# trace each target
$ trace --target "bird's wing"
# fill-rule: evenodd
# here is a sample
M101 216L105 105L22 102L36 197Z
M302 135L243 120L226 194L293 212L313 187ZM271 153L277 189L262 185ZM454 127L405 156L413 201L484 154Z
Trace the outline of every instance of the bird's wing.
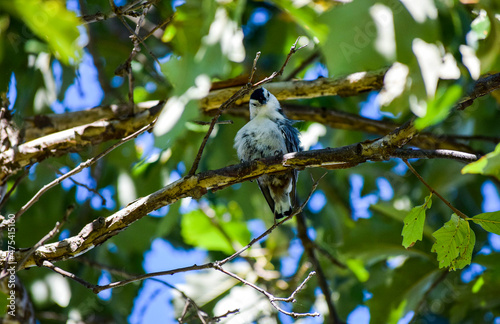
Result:
M285 118L284 122L277 124L285 140L286 147L287 149L287 153L292 152L298 152L302 151L302 147L299 138L299 132L296 128L292 126L291 122ZM292 207L297 207L298 202L298 198L296 192L296 187L298 175L298 170L294 170L290 172L293 174L292 183L292 192L291 190L290 195L292 202Z
M299 132L296 128L292 126L290 121L289 120L285 120L282 122L278 122L278 126L285 140L286 147L287 149L287 153L293 152L297 152L302 151L302 149L299 138Z
M258 180L257 181L258 185L266 200L273 213L275 212L275 203L271 196L270 191L268 186L262 183L262 181Z

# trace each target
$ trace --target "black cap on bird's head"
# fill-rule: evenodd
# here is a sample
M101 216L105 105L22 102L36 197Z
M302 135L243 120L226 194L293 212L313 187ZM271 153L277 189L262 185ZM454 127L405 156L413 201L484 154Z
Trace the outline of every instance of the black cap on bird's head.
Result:
M258 88L251 94L249 102L250 115L250 119L252 119L259 114L273 120L284 117L282 110L278 101L276 97L270 93L267 89L263 88Z
M267 102L268 98L265 94L266 90L263 88L257 88L252 94L250 98L252 100L257 100L260 104L264 104Z

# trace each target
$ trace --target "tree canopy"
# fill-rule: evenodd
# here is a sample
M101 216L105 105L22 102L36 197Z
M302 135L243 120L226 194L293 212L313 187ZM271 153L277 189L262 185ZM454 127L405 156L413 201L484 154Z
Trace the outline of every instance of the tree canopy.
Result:
M158 323L411 323L498 323L500 319L500 162L499 106L500 70L500 4L493 0L379 0L298 1L192 0L14 0L0 2L0 201L2 249L0 253L0 313L4 320L21 323ZM262 85L275 95L300 132L304 151L240 163L233 147L235 133L249 120L248 103L251 92ZM297 186L299 201L292 216L277 222L254 180L264 174L277 174L294 169L300 170Z

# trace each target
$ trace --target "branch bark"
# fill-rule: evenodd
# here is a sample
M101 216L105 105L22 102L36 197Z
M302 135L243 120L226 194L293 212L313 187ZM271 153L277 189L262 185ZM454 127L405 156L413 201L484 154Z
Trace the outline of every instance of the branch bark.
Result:
M35 162L40 162L49 157L56 156L60 156L72 152L79 151L88 145L95 145L110 140L123 138L133 133L152 122L156 117L163 106L163 102L159 102L156 106L127 118L96 121L88 124L57 132L22 144L0 153L0 184L4 182L9 176L20 170L24 167Z
M347 168L369 161L379 161L391 158L400 158L403 154L405 158L446 158L470 162L478 160L476 155L459 152L455 154L435 152L427 155L415 150L402 150L387 145L374 147L373 143L365 142L337 148L290 153L282 157L267 158L225 167L220 169L202 172L192 176L186 176L147 196L140 198L121 210L105 218L99 218L88 224L77 235L58 242L44 245L38 248L26 261L22 269L41 265L46 260L53 262L76 257L103 243L149 213L163 206L174 203L182 198L191 197L198 199L209 191L219 190L236 183L254 179L265 173L278 173L294 168L300 169L314 167L322 167L330 169ZM12 260L19 262L24 259L30 249L20 249L15 252ZM8 251L0 251L0 267L3 267L9 254Z
M343 97L354 96L367 91L378 90L382 88L385 74L387 69L368 72L360 72L345 76L333 78L322 78L310 81L302 80L296 80L270 83L266 85L266 88L275 95L278 100L282 100L303 99L338 95ZM240 87L230 87L211 91L209 95L200 101L200 107L203 112L207 113L218 108L222 104L230 98ZM246 95L235 102L236 106L249 101L249 95Z

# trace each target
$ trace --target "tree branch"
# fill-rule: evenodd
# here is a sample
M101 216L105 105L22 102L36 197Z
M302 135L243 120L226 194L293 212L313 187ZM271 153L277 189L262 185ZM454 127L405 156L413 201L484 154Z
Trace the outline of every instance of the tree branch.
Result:
M186 176L147 196L139 199L117 212L105 218L99 218L85 226L77 235L56 243L42 245L26 262L24 269L40 264L44 260L55 261L64 260L76 257L101 244L149 213L164 206L169 205L185 197L199 198L210 190L214 191L222 189L233 184L255 179L265 173L278 173L295 168L300 169L314 167L322 167L332 169L349 168L368 161L379 161L391 158L398 158L404 153L405 158L422 158L421 152L413 150L395 150L389 146L379 146L375 149L370 148L370 144L360 143L342 147L293 153L284 156L256 160L200 173L193 176ZM18 262L23 259L27 252L25 248L15 252L12 258ZM461 156L460 161L466 160L470 162L478 160L475 155L460 152ZM452 158L449 153L434 152L426 158ZM4 265L8 255L8 251L1 251L0 256L0 268ZM372 153L367 155L365 148Z
M78 173L84 169L92 165L119 146L128 141L136 137L154 126L154 120L151 123L147 125L135 132L130 135L123 138L118 142L108 148L96 156L85 161L81 163L75 168L63 175L57 178L48 184L47 184L34 195L15 215L15 219L17 219L28 209L46 192L60 183L65 179L70 177ZM0 225L0 229L7 225L4 221Z
M115 119L107 121L103 120L61 131L30 141L0 153L0 183L13 174L24 167L35 162L40 162L49 157L65 155L69 152L79 151L88 145L101 143L113 139L120 139L133 133L152 122L156 117L163 106L163 102L159 102L156 106L127 118Z
M500 88L500 72L495 74L486 76L481 78L477 80L471 93L467 96L461 99L459 103L456 105L456 109L463 110L471 105L477 98L485 95L495 90Z
M303 99L338 95L344 97L357 95L363 92L382 89L383 81L387 69L368 72L360 72L345 76L333 78L322 78L310 81L298 80L275 82L267 85L266 88L275 95L278 100L282 100ZM230 87L211 91L207 97L200 100L200 108L206 113L218 108L223 103L229 99L240 87ZM249 94L234 102L238 105L249 101Z
M60 222L56 222L55 227L41 239L32 247L30 249L26 254L22 260L15 266L17 270L21 268L29 257L41 246L54 237L60 230L67 220L69 216L72 212L74 208L74 206L70 205L67 209L65 214L63 218Z

